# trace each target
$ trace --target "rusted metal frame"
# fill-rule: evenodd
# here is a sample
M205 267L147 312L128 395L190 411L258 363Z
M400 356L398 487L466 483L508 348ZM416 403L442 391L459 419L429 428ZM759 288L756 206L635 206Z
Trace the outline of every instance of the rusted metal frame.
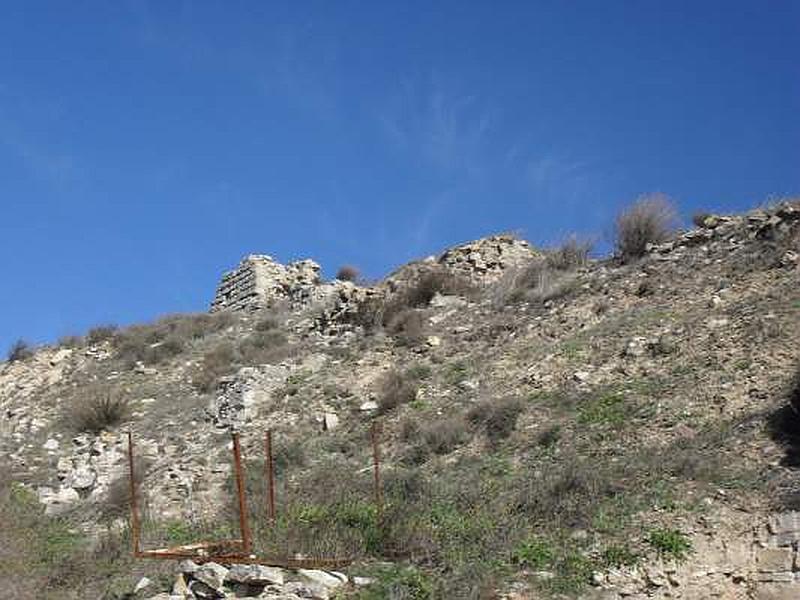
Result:
M132 547L133 555L137 557L141 555L140 544L140 525L136 489L136 476L134 464L134 455L133 448L132 431L128 430L128 452L129 474L130 507L131 509L131 527Z
M179 559L190 558L197 562L206 562L216 560L227 561L245 564L257 564L287 568L337 568L351 563L352 559L265 557L257 557L252 554L252 539L247 516L247 510L240 444L238 433L232 433L235 473L237 490L241 539L209 541L167 548L142 551L140 546L141 523L138 509L136 477L132 433L128 431L128 450L130 486L132 543L134 557L158 559ZM380 450L379 445L380 425L377 421L372 423L370 435L373 453L373 473L374 493L378 522L383 523L383 502L380 472ZM274 462L272 452L272 431L268 430L265 437L266 469L268 492L267 517L274 524L275 511ZM241 552L221 554L215 553L203 553L203 550L223 547L241 547Z
M252 548L252 540L247 515L246 497L245 493L244 478L242 466L241 451L238 433L232 433L235 471L238 501L239 520L243 552L250 554Z
M265 435L265 476L267 484L267 518L269 523L274 525L276 519L275 500L274 469L274 464L272 448L272 430L268 429Z
M377 520L379 525L383 523L383 503L380 470L380 449L379 445L380 425L378 421L373 421L370 434L371 438L373 455L373 475L374 495L376 508Z
M141 521L138 506L136 473L132 431L128 430L129 487L130 493L132 544L133 556L137 558L202 558L203 555L198 553L204 549L222 547L237 548L244 552L249 554L251 545L250 532L247 522L243 493L239 493L240 523L242 537L238 539L208 541L162 549L141 550ZM237 480L237 487L240 491L243 487L241 463L241 455L239 445L238 434L233 434L235 465ZM243 520L240 515L245 515Z

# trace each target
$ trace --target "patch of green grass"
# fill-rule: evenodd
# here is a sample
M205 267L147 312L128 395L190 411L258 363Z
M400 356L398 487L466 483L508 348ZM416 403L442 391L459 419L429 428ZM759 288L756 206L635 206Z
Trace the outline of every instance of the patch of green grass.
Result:
M585 344L584 340L578 339L565 340L561 345L561 352L563 356L569 360L575 360L582 357L585 353Z
M612 567L633 566L639 563L641 557L626 545L611 545L605 548L601 556L603 565L608 568Z
M469 372L469 367L465 360L456 360L446 365L443 371L443 377L446 382L451 385L456 385L466 380Z
M534 537L527 540L518 545L513 551L511 557L512 563L535 570L542 570L551 566L556 556L555 551L550 542L541 538Z
M406 374L410 377L417 380L425 380L429 378L432 374L432 370L429 365L420 363L412 366L407 369Z
M650 531L647 542L653 547L662 558L673 559L677 561L684 561L692 550L692 544L688 537L677 529L661 528Z
M359 592L356 597L359 600L383 600L387 599L408 600L432 600L434 596L434 586L429 577L420 570L413 566L393 565L380 568L377 572L369 574L375 578L374 582Z
M572 550L564 553L557 562L554 569L555 575L552 579L542 581L541 588L552 594L560 594L573 595L578 594L586 588L596 565L589 559L576 551Z
M580 407L578 413L578 422L585 424L619 425L624 421L629 412L625 405L624 399L621 393L617 392L610 392L602 394L598 397L587 400Z

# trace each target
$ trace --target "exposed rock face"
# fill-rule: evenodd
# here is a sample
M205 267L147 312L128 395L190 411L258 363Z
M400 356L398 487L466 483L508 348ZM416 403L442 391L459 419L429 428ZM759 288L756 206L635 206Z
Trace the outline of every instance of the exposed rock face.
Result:
M527 241L516 238L510 235L495 235L452 248L446 251L437 259L438 263L469 277L487 282L497 280L507 268L523 265L539 255L530 245Z
M242 260L237 268L223 275L211 307L212 312L225 309L259 308L269 306L278 301L287 300L294 304L308 299L314 292L320 282L320 266L312 260L304 260L283 265L273 260L269 255L251 255Z
M799 243L797 225L800 220L800 207L797 203L785 202L770 207L754 210L742 215L731 215L727 216L711 215L704 218L699 228L685 232L675 239L650 247L651 253L664 260L679 260L687 247L703 245L715 246L728 251L734 251L740 248L748 241L759 240L770 242L784 242L793 238ZM775 266L794 267L798 261L798 248L788 250L776 257Z

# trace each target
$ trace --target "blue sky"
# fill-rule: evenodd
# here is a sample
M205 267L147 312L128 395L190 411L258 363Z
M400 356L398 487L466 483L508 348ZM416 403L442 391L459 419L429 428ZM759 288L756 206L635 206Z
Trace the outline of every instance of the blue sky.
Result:
M643 192L660 191L672 196L686 215L699 208L737 212L773 195L800 194L800 2L722 2L460 2L5 2L0 27L0 240L3 272L0 296L0 352L19 336L40 343L105 322L127 324L169 312L205 310L220 274L249 253L268 253L283 261L312 256L330 276L342 262L358 265L373 278L411 259L435 253L451 244L511 229L540 245L554 242L573 231L590 235L606 232L617 209Z

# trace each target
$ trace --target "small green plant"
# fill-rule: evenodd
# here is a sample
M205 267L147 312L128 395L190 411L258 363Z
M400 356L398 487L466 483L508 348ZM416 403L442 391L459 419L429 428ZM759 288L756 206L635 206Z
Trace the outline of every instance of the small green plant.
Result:
M610 545L602 552L602 562L604 566L611 567L634 566L639 562L640 558L638 554L625 545Z
M622 395L617 392L602 394L599 398L589 400L579 408L578 418L579 422L586 424L595 424L618 425L624 421L627 413Z
M420 363L408 368L407 371L408 376L414 379L419 380L424 380L429 378L432 374L432 370L429 365Z
M552 564L556 557L555 552L552 546L548 541L541 538L534 537L529 539L522 543L514 549L511 559L514 564L524 567L536 570L542 570L548 567Z
M375 575L375 582L364 589L357 596L358 600L384 600L388 599L407 600L432 600L434 596L434 587L430 579L424 573L414 566L392 565L394 566L381 568Z
M463 360L455 360L445 366L443 376L446 382L451 385L456 385L467 379L469 371L469 365Z
M691 542L687 536L678 530L666 528L659 528L651 531L647 539L648 543L654 548L661 557L681 561L685 559L692 550L692 546Z

